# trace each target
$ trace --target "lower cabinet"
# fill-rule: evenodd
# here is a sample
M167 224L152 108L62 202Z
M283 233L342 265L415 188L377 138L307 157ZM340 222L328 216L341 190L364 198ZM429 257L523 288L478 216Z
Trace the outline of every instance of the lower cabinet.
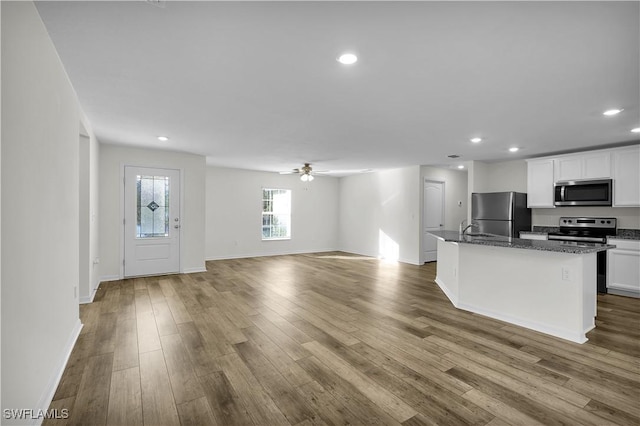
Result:
M616 246L616 248L607 251L607 288L609 293L636 297L640 297L640 241L634 240L615 239L609 238L608 243Z

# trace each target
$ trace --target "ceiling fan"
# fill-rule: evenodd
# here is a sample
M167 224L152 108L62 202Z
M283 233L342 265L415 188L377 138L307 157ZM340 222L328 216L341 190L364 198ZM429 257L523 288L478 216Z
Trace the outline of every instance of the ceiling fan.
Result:
M311 167L311 163L304 163L303 167L294 169L290 170L292 171L288 171L278 172L281 174L300 174L300 179L304 182L312 181L314 178L314 174L318 174L327 173L326 171L313 171L313 168Z

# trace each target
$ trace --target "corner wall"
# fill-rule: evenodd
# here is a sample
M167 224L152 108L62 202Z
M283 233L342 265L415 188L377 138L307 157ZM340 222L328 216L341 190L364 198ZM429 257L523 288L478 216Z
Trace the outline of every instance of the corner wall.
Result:
M205 223L205 157L197 155L169 151L133 148L101 143L99 156L100 194L100 250L101 256L100 267L101 281L120 279L122 257L121 243L123 236L121 210L123 200L121 190L123 183L121 172L124 165L147 167L183 169L182 195L181 242L181 272L186 273L204 271Z
M381 257L413 264L420 264L421 210L420 205L421 181L420 166L410 167L344 177L340 179L339 218L339 242L340 250L370 256Z
M32 2L1 2L2 106L2 141L1 174L2 220L1 229L3 250L1 254L2 312L2 409L47 409L71 349L80 330L78 298L74 296L74 287L78 287L79 231L79 125L81 118L78 101L61 62L35 7ZM4 420L3 423L22 424L15 420Z
M216 167L207 167L206 198L206 260L300 253L331 251L337 249L338 215L338 178L321 176L308 183L302 182L298 175L281 175L273 173ZM262 241L261 233L262 215L262 188L283 189L292 189L292 222L291 239L287 240Z

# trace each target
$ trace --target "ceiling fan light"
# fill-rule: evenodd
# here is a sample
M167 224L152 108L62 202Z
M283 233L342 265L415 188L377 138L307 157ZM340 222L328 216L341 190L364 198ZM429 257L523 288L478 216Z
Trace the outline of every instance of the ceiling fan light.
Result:
M300 177L301 181L306 182L309 180L310 175L306 174L302 174Z
M308 176L308 180L309 182L314 180L314 176L309 174L310 175L306 175Z

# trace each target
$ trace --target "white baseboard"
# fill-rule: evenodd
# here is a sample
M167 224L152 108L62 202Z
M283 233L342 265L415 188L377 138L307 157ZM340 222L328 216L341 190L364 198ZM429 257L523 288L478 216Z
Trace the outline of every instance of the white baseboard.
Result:
M106 275L100 277L100 282L115 281L119 280L121 279L119 275Z
M93 303L93 301L95 297L97 290L97 286L96 288L92 290L91 294L88 296L80 297L79 299L79 303L82 304L88 304Z
M226 260L237 259L259 257L265 257L278 256L299 254L322 253L338 251L342 251L335 249L319 249L315 250L310 250L292 251L268 253L239 254L224 256L219 256L207 257L205 261Z
M457 307L460 309L478 314L502 321L553 336L557 337L577 343L583 344L588 340L585 335L589 331L595 327L590 327L582 333L575 332L570 330L563 329L532 321L479 308L475 306L462 303Z
M450 300L454 307L459 308L457 296L454 295L443 282L440 278L436 276L435 281L436 283L445 294L446 297Z
M47 386L38 402L37 407L33 407L37 410L43 410L39 412L46 412L49 408L61 379L73 349L82 329L83 325L79 319L78 319L64 347L63 356L49 381ZM41 426L43 419L34 419L32 424Z
M186 274L197 273L205 272L207 271L206 267L197 267L193 268L185 268L182 273Z

